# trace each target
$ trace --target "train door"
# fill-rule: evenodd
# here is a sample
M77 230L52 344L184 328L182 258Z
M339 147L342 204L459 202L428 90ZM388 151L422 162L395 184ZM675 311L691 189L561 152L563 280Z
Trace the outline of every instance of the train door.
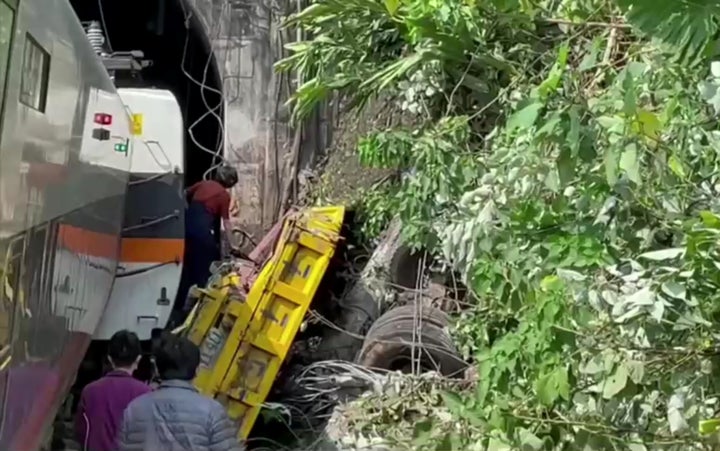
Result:
M65 319L55 316L48 308L48 303L41 300L48 297L52 282L50 269L55 251L57 223L50 222L1 240L2 256L2 274L0 278L0 342L2 346L0 361L0 378L5 386L2 393L2 412L0 416L0 449L14 449L10 444L17 440L23 419L28 419L38 398L29 394L42 388L52 390L59 382L58 375L52 368L61 350L66 327Z
M154 89L118 89L118 93L131 113L134 135L129 184L126 200L120 260L111 296L100 326L94 337L98 340L108 340L117 330L126 329L136 332L141 340L150 340L153 329L165 327L171 314L181 275L184 250L184 126L181 110L175 97L170 91Z
M22 295L20 284L23 256L26 244L25 234L2 239L2 275L0 279L0 344L3 348L0 352L0 399L2 403L2 412L0 412L0 444L4 449L12 440L14 431L20 425L7 419L13 419L15 414L22 413L24 403L13 402L11 390L11 373L9 369L13 359L18 360L17 352L18 319L18 309L21 305L17 301Z

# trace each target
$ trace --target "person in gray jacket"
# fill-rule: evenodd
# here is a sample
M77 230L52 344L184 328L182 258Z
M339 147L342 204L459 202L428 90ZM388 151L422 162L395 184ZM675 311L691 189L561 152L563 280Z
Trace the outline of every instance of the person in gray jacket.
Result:
M161 339L155 354L156 365L161 381L157 390L134 399L125 409L119 440L119 451L240 451L245 449L237 440L237 430L219 402L198 393L192 384L200 359L200 352L197 346L187 339L166 333Z

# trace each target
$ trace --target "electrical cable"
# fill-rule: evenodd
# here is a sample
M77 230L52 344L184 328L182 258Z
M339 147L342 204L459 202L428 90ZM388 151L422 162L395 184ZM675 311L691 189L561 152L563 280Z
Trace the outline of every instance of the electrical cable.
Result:
M209 68L215 57L215 42L219 36L222 29L222 20L217 20L212 31L208 33L210 47L206 63L203 72L202 80L198 81L186 68L190 31L190 22L194 14L192 7L187 8L183 0L180 5L185 18L186 33L181 64L181 69L184 75L193 83L199 87L202 101L207 111L196 119L187 129L191 141L201 150L212 155L211 164L202 175L202 179L207 179L212 172L221 166L238 162L244 163L247 161L237 154L231 162L224 154L224 148L228 147L227 138L226 120L218 114L222 107L230 103L223 92L208 85L207 81ZM194 130L207 116L213 116L219 123L219 131L215 151L200 143L195 135ZM228 0L224 0L221 5L219 18L227 18L229 27L233 12L232 6ZM279 184L280 174L277 135L277 124L274 128L275 140L275 182ZM210 105L206 96L206 90L219 95L218 103L214 106ZM230 52L225 50L225 59L227 63ZM278 190L276 205L279 204L280 195ZM221 75L221 82L224 86L225 77ZM277 93L278 97L282 88L278 87ZM216 29L217 33L214 37L213 33Z
M116 278L120 278L129 277L146 273L155 269L169 265L173 264L177 265L181 264L179 260L171 260L159 263L151 265L146 267L140 268L133 270L122 272L116 274Z
M208 116L212 115L218 122L220 131L219 135L224 137L225 133L225 126L223 118L215 111L222 108L225 101L223 92L219 90L207 85L207 78L210 65L214 59L214 42L219 36L222 29L222 25L219 20L215 25L217 32L213 39L214 30L208 34L210 47L207 60L203 72L202 81L198 81L188 71L185 66L187 58L190 33L190 22L193 17L193 12L187 9L181 0L180 5L185 18L186 33L182 58L180 66L182 72L188 79L200 88L200 94L204 105L208 110L196 119L193 123L188 126L188 133L192 142L200 149L212 155L211 166L205 172L202 177L204 179L216 168L225 163L225 159L223 153L223 140L219 138L219 144L215 150L210 149L198 142L192 130ZM206 95L206 91L218 94L220 98L217 105L211 106L208 101ZM221 9L221 13L220 17L230 17L229 11L230 5L228 1L224 0ZM221 164L214 164L218 159Z
M222 158L220 154L222 150L220 146L214 151L206 147L198 142L192 130L196 126L209 115L213 115L217 119L220 126L221 134L224 134L224 124L222 118L214 111L221 107L223 102L223 93L219 90L211 87L207 85L207 73L214 56L214 50L211 36L209 36L210 48L207 61L204 68L203 81L196 80L188 71L185 66L187 60L190 32L190 21L193 16L193 14L185 9L184 3L180 2L185 18L186 33L180 69L187 78L196 85L200 87L201 98L208 111L195 120L188 128L189 135L194 144L204 151L210 153L215 158L219 157ZM221 96L219 103L214 107L210 106L205 95L206 90L217 94Z
M208 111L202 115L188 127L188 132L193 143L201 149L213 156L212 163L202 176L205 180L212 171L223 165L238 162L246 163L248 161L237 155L237 160L230 161L223 154L226 135L225 121L216 111L222 108L224 104L230 103L223 92L207 85L208 68L215 56L214 51L214 42L219 36L222 29L222 24L219 20L215 24L216 33L213 40L212 33L208 33L209 37L210 50L203 74L203 78L200 82L190 74L185 67L187 56L190 28L190 21L193 16L193 12L188 10L183 2L180 2L185 17L186 35L181 66L181 70L188 79L201 88L201 98ZM214 151L199 143L192 130L209 115L215 117L219 123L221 132L219 136L217 147ZM221 6L220 17L227 18L229 27L232 16L233 8L228 0L224 0ZM220 99L214 107L209 104L204 91L212 92L219 95ZM230 52L225 52L225 62L227 62ZM218 164L214 162L219 160Z
M99 13L101 21L102 27L104 31L105 42L107 43L108 49L110 53L113 53L113 50L105 20L103 4L103 0L98 0Z
M278 133L278 124L277 119L279 115L280 102L281 100L283 83L286 75L284 71L279 71L279 79L276 86L275 107L274 112L275 120L275 124L273 128L274 152L274 170L275 174L274 181L276 188L277 186L274 202L275 208L274 217L280 217L282 211L281 200L281 194L279 188L281 184L279 156L279 149L280 149ZM278 35L280 58L284 57L284 53L285 45L283 37L283 30L278 30L277 37ZM288 99L291 93L288 92Z
M301 411L304 418L312 418L326 425L339 415L343 417L342 406L338 412L337 407L350 404L357 397L382 395L390 386L392 390L400 390L399 386L414 387L419 383L431 381L445 387L456 387L464 384L464 380L448 378L431 372L421 375L403 374L380 369L373 369L349 362L343 361L331 360L311 363L292 375L292 389L290 394L283 397L283 403L292 411ZM360 395L365 392L369 395Z

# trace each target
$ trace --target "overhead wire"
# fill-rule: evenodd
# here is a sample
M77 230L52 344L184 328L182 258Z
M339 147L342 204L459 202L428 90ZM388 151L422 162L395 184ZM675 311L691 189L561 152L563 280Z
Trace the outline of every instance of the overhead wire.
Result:
M222 145L218 144L214 151L199 143L192 130L201 123L207 116L212 115L218 122L220 132L216 143L222 142L221 137L225 135L224 128L224 122L222 118L216 111L220 109L223 103L223 92L207 85L207 77L210 66L214 58L214 39L209 35L210 45L209 53L204 68L202 81L198 82L185 68L185 62L190 31L188 30L185 44L183 52L183 60L181 63L181 69L188 79L200 87L200 95L204 105L208 109L205 113L197 118L188 128L188 133L192 141L202 150L212 154L211 167L203 173L203 179L207 178L208 174L212 171L212 167L218 159L223 163ZM211 107L206 96L206 91L215 92L220 97L216 106ZM219 34L220 24L216 25Z
M214 88L208 85L207 81L209 68L215 56L215 50L216 40L219 36L222 29L222 24L220 18L213 24L217 32L216 36L211 36L208 32L210 49L201 81L197 80L186 68L186 63L189 43L190 27L190 22L194 14L192 7L188 8L183 0L180 3L185 19L186 34L181 65L181 69L184 74L191 82L200 87L201 98L207 111L196 119L193 123L188 126L188 134L192 142L201 150L212 155L211 163L201 177L206 180L212 172L221 166L247 162L243 157L234 151L234 158L228 159L224 151L227 146L227 137L226 122L219 113L223 106L229 104L223 91ZM215 150L211 149L200 143L195 135L194 129L211 114L218 122L220 131ZM280 175L279 154L279 146L277 140L277 124L273 127L275 135L275 153L274 157L275 175L275 184L279 186ZM223 0L220 6L221 12L218 17L227 18L228 22L232 20L233 8L228 0ZM206 96L206 91L218 94L219 98L218 103L214 106L210 105ZM278 189L276 203L279 208L279 199L280 195ZM226 62L230 52L226 50L225 55ZM221 76L221 82L224 86L225 77ZM269 7L271 14L275 3ZM278 85L277 94L279 96L281 89Z
M108 31L106 24L105 17L104 13L103 0L97 0L98 2L99 13L101 22L105 37L105 41L107 44L109 52L113 54L113 50Z
M185 2L181 0L180 4L185 20L186 32L180 68L183 73L189 80L200 88L200 96L207 111L198 117L193 123L188 126L188 134L191 140L199 149L212 155L211 165L203 174L202 178L207 179L208 175L218 167L226 163L223 153L225 130L225 122L217 111L221 109L225 102L224 93L220 90L208 85L208 73L211 64L215 59L215 42L219 37L222 30L222 24L220 19L213 24L214 29L208 33L209 48L208 55L203 72L202 80L198 81L186 68L186 64L191 30L189 25L195 13L187 8ZM218 143L214 151L199 142L192 130L197 126L208 116L213 116L217 121L219 126ZM228 0L223 0L220 17L230 18L231 6ZM218 103L214 106L210 105L206 96L206 91L219 95ZM216 68L219 73L220 68ZM216 165L216 161L221 162Z

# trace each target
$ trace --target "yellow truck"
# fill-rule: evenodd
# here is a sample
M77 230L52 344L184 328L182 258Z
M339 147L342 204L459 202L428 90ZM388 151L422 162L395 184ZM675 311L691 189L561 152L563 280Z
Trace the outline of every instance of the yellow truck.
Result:
M246 438L250 432L262 405L293 342L340 241L345 210L342 206L310 209L289 213L258 247L248 260L235 260L218 269L206 288L196 290L190 295L198 297L198 301L183 325L175 331L184 335L201 348L201 363L194 383L201 393L214 397L225 405L230 416L239 426L239 438ZM262 251L272 244L272 252L266 255Z
M290 212L270 232L247 258L221 263L205 288L190 290L197 301L188 318L174 333L182 334L201 348L201 363L194 383L200 392L221 402L239 428L238 440L247 438L286 358L340 242L345 213L344 207L335 206ZM420 308L422 327L417 326L418 313L414 305L406 305L388 311L374 322L359 353L359 361L370 366L402 371L417 334L422 335L422 351L429 356L421 361L433 362L433 369L449 376L461 375L466 364L460 359L447 331L448 319L442 311L431 307Z

